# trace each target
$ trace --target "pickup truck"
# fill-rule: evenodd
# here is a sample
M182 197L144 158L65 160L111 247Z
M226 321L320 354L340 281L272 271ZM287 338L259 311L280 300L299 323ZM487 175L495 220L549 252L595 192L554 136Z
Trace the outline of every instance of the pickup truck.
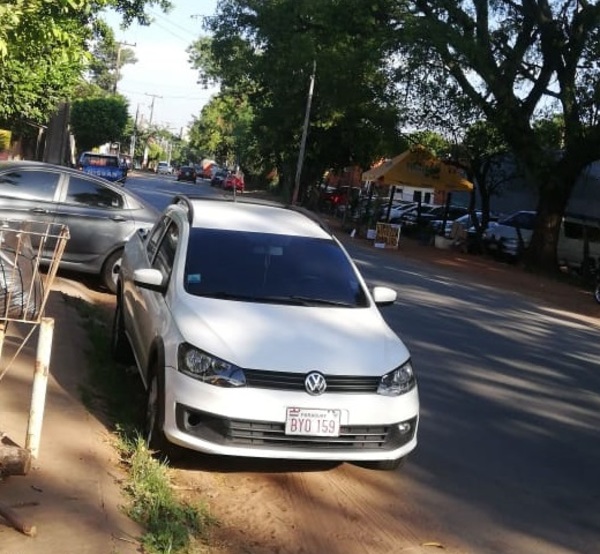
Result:
M104 154L92 152L83 152L79 159L78 168L87 173L106 179L110 181L124 183L127 176L127 164L121 162L119 156L112 154Z

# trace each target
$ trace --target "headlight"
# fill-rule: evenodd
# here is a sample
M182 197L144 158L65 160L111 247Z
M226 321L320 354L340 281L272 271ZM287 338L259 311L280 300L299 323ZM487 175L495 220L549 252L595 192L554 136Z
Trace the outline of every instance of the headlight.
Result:
M187 375L197 380L217 386L224 387L241 387L246 385L245 375L241 368L210 355L188 344L180 344L178 352L178 370Z
M377 390L377 393L385 396L398 396L412 390L416 385L416 380L414 375L412 366L410 361L409 361L382 377Z

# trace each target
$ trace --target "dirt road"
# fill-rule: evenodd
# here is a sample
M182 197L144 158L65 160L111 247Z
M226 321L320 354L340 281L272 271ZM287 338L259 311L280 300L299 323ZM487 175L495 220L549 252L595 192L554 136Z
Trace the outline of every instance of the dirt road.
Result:
M411 553L418 554L444 551L449 554L480 554L460 543L461 529L453 529L450 522L457 519L478 525L478 515L465 507L459 517L452 513L444 522L432 519L432 506L443 509L444 497L432 486L433 476L424 474L418 463L409 463L395 472L377 472L352 464L325 464L244 459L210 458L192 454L173 467L173 484L182 496L195 502L206 504L220 523L214 530L209 552L216 554L367 554ZM574 311L598 325L598 309L587 292L575 290L563 284L525 275L516 268L499 266L479 258L434 249L406 242L398 252L383 252L383 257L400 255L417 258L452 271L467 272L471 277L512 290L523 290L562 309ZM58 349L52 365L61 368L63 381L69 381L68 373L79 374L80 368L71 353ZM78 284L87 299L110 310L115 303L113 297ZM86 552L103 554L103 544L90 545ZM30 552L46 552L40 543L40 550Z

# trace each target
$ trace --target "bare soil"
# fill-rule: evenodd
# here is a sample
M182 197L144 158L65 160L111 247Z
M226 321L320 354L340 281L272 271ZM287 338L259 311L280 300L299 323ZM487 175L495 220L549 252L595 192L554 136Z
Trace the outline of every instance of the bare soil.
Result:
M219 524L213 528L208 546L199 544L198 551L219 554L351 554L426 553L443 550L448 553L465 554L468 550L458 542L457 533L443 528L419 508L418 492L411 483L412 479L402 479L398 472L374 472L353 464L335 464L209 457L191 453L172 468L173 487L186 499L193 503L206 505ZM402 239L398 250L381 250L381 256L404 257L461 274L465 278L525 294L555 309L575 314L595 325L600 324L600 305L595 303L590 291L561 281L528 273L518 266L500 263L489 258L424 245L415 240ZM97 301L110 311L114 299L106 294L97 293ZM371 246L367 241L336 230L342 240L363 241L365 247ZM409 476L418 471L410 462L400 472L407 471ZM429 501L435 498L435 491L431 491Z

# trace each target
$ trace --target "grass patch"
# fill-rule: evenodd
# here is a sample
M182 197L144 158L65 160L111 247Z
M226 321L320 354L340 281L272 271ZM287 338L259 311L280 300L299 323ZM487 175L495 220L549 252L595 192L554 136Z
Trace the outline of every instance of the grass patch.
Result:
M152 456L140 434L145 395L136 368L127 368L113 361L110 352L111 316L107 311L81 300L64 295L65 301L74 306L83 320L90 342L87 358L90 372L88 384L81 388L81 397L86 407L95 413L101 413L114 432L115 442L128 476L124 486L129 499L125 511L129 517L144 527L145 532L140 540L145 552L152 554L191 554L203 551L202 546L208 543L210 528L218 523L211 517L205 505L193 505L178 498L171 485L168 466Z

